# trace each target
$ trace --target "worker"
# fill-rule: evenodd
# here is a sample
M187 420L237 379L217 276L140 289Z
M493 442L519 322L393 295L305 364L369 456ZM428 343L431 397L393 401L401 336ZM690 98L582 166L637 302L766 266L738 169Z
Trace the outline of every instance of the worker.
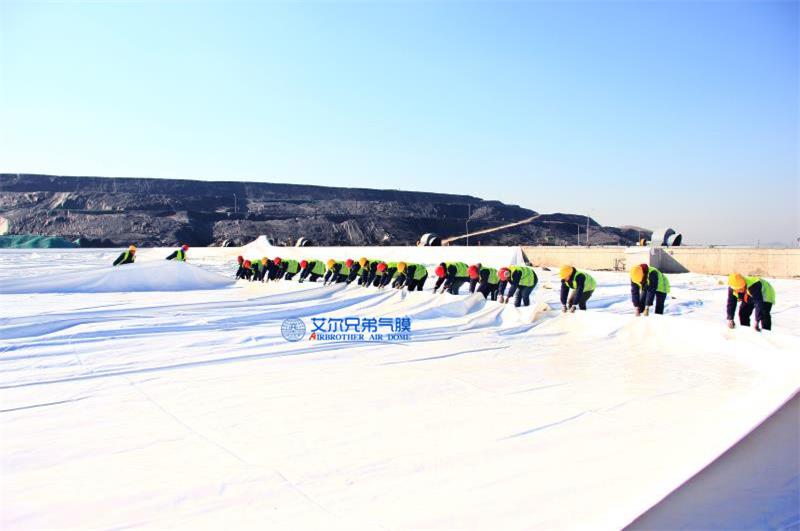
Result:
M295 260L291 259L281 260L279 257L275 259L279 265L280 263L280 270L278 274L278 278L285 280L291 280L300 270L300 264Z
M249 260L244 260L243 265L242 263L243 271L243 279L250 281L252 278L253 273L251 261Z
M364 262L362 265L361 280L360 284L363 287L368 287L373 284L378 272L378 267L383 261L379 259L371 259L363 258Z
M251 274L248 280L252 281L257 281L261 273L261 263L260 259L256 258L248 261L250 265Z
M323 281L323 285L346 282L349 277L350 273L350 268L347 266L345 261L338 261L330 258L327 263L327 269ZM352 264L352 259L348 261Z
M512 296L515 296L514 307L526 306L530 306L530 295L538 282L538 278L533 268L528 266L523 266L514 265L507 268L509 272L508 280L509 290L504 302L507 303Z
M771 330L771 309L777 299L773 286L764 279L756 276L743 276L739 273L731 273L728 278L729 291L728 289L727 313L728 327L735 328L734 317L737 304L741 302L739 309L739 319L742 326L750 326L750 315L755 311L753 326L755 330Z
M237 279L244 278L244 259L241 255L237 257L237 260L238 266L235 277Z
M477 263L468 269L468 273L470 280L470 293L479 292L487 299L491 296L491 300L495 301L497 300L499 280L498 273L495 268L487 267L483 267L481 263Z
M664 314L664 306L667 295L670 290L670 285L666 275L656 268L645 264L640 264L633 267L630 272L631 284L631 296L636 316L643 315L648 316L655 301L655 314Z
M379 286L380 288L384 288L390 284L398 275L398 271L397 267L399 262L386 262L386 269L383 274L381 283Z
M130 245L128 249L120 254L117 258L113 263L113 266L129 264L134 263L135 259L135 254L137 249L135 245Z
M267 277L269 281L277 281L282 277L283 273L282 265L282 261L280 257L274 257L270 262L271 267L268 270L268 277Z
M359 278L359 274L362 268L359 262L356 262L350 258L345 261L345 266L350 270L349 274L345 282L348 284L352 283L357 278Z
M366 287L370 274L370 268L373 260L365 257L359 258L359 276L358 285Z
M469 285L469 291L472 295L475 291L479 281L479 269L481 264L479 262L478 264L470 265L468 269Z
M399 262L398 267L399 274L396 280L396 287L400 289L405 286L409 292L414 291L423 291L424 285L428 276L427 270L423 264Z
M300 265L301 273L298 282L304 282L307 278L312 282L316 282L318 279L323 277L325 273L325 263L320 260L301 260Z
M435 271L438 279L434 287L433 293L436 293L440 286L442 287L442 293L448 292L455 295L457 294L461 286L468 281L468 266L462 262L441 262Z
M596 282L594 278L586 272L580 271L570 265L562 265L559 271L559 276L562 282L561 287L561 294L562 312L574 312L576 307L582 310L586 310L586 304L588 300L592 295L596 287ZM570 289L572 289L572 293L570 296Z
M185 244L180 247L182 248L176 250L167 257L166 256L166 260L175 260L183 262L187 261L186 260L186 254L189 248L189 246Z
M387 270L387 263L381 260L373 269L370 275L371 281L367 284L380 288Z
M265 280L269 280L270 273L274 266L271 260L267 257L262 257L261 261L262 267L260 272L259 281L264 282Z
M503 267L498 270L498 287L497 291L498 295L498 302L502 303L506 303L508 301L505 297L505 291L511 276L511 273L508 267Z

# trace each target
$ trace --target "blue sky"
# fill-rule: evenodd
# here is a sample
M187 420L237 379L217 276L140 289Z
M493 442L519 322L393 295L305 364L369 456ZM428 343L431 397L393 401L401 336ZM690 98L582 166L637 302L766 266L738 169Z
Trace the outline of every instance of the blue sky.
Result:
M686 243L788 243L800 236L798 36L798 2L452 2L82 2L24 3L0 2L0 172L36 172L69 175L135 176L264 181L463 193L518 204L542 212L588 213L604 224L670 225L684 233Z

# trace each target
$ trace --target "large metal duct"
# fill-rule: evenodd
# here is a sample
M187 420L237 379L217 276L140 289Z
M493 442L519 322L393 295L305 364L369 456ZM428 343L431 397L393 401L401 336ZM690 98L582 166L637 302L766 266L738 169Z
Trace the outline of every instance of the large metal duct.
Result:
M420 246L441 246L442 244L441 238L435 233L426 233L421 236L419 243Z
M655 247L663 247L680 246L682 241L682 234L678 233L673 228L668 228L664 229L659 229L653 232L651 241L651 245Z

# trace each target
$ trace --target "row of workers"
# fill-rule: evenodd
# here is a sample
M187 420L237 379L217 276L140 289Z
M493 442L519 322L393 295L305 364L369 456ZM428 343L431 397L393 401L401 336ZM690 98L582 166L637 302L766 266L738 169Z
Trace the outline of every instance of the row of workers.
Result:
M326 263L316 259L299 260L263 257L259 260L246 260L239 255L236 278L257 281L291 280L297 274L299 282L323 280L323 284L356 282L363 287L406 289L410 291L422 291L428 277L427 268L421 264L362 258L358 261L329 259ZM469 266L462 262L442 262L433 270L437 279L433 292L457 294L462 286L468 283L470 293L480 292L486 299L507 303L513 297L515 306L529 306L532 292L538 283L538 276L531 266L510 266L497 269L477 264ZM749 327L752 315L754 329L771 330L771 309L776 300L775 291L769 282L759 277L731 273L728 278L728 292L726 315L729 328L734 328L737 305L740 324ZM666 299L670 289L668 277L655 267L641 264L631 268L631 299L635 314L648 316L653 305L655 314L663 314ZM562 312L584 310L597 285L593 276L568 264L560 268ZM114 266L135 262L136 247L132 245L113 262ZM185 262L188 246L184 245L165 258Z

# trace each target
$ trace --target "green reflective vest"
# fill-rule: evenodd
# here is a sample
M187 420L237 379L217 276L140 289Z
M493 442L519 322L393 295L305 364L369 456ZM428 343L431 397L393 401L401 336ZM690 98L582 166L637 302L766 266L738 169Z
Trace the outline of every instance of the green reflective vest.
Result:
M487 283L491 284L495 284L499 283L499 277L496 269L489 267L485 267L480 270L489 272L487 279Z
M762 278L753 276L754 277L745 277L746 286L748 295L749 295L749 288L757 282L761 282L761 287L762 295L764 302L770 303L774 304L776 300L776 296L773 286L766 281Z
M413 266L415 267L414 276L413 274L413 279L418 281L428 276L427 269L421 264L408 264L406 268Z
M311 269L311 274L320 275L324 275L325 271L325 264L320 260L316 260L314 263L313 267Z
M584 292L593 291L596 287L596 281L592 276L585 272L580 271L576 269L574 274L572 283L568 284L570 288L575 289L577 288L576 280L581 275L585 277L584 284Z
M260 271L260 270L262 267L260 260L251 260L251 268L255 271Z
M521 275L519 283L520 286L531 287L536 284L537 278L535 271L531 267L525 266L510 266L509 269L512 273L512 274L516 271L520 271Z
M456 270L456 277L468 277L468 265L462 262L447 262L446 265L446 271L451 266L455 266Z
M645 279L646 281L649 277L650 272L655 271L658 276L658 283L656 289L657 292L668 294L670 291L670 285L668 280L666 276L661 271L654 267L649 267L647 277L643 279L643 283L633 282L642 289L644 283L646 285Z
M175 260L180 261L184 261L186 260L186 256L185 252L181 249L176 250L176 255Z
M290 260L286 260L287 265L286 272L287 273L297 273L299 270L299 264L296 260L288 259Z
M335 263L340 264L340 267L339 274L346 276L349 276L350 272L350 268L346 266L346 262L344 261L338 261Z

